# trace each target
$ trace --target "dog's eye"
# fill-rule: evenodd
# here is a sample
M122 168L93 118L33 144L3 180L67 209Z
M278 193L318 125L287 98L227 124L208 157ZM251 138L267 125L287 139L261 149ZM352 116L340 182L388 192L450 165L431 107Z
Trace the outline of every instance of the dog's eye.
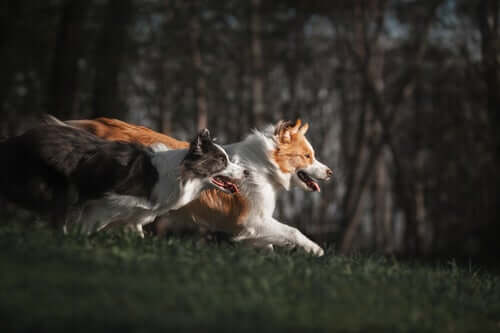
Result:
M305 158L309 159L310 157L311 159L311 155L309 154L305 154L305 156L304 154Z

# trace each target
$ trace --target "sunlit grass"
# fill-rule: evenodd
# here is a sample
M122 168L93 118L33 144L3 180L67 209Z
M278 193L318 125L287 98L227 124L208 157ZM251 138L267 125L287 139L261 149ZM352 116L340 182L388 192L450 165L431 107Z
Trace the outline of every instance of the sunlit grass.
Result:
M388 258L359 256L341 257L329 250L324 258L313 258L298 251L270 253L227 244L208 244L189 239L139 239L132 235L100 235L90 238L67 236L39 227L0 226L0 331L65 332L147 332L171 330L182 331L200 331L263 332L315 330L329 332L387 332L469 332L500 331L500 277L471 267L460 267L453 262L430 265L404 263Z

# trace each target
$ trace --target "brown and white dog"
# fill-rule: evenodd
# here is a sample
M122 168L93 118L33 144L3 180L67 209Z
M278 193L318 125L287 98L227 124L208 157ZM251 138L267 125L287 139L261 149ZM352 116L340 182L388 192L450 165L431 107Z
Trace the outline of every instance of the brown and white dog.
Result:
M323 249L305 236L297 229L282 223L273 218L277 194L281 189L289 190L291 186L298 186L308 191L321 191L316 179L327 180L332 176L332 172L328 167L316 160L314 150L305 135L308 129L308 124L303 125L298 119L295 124L281 121L275 126L269 126L262 131L254 130L245 140L224 147L231 159L244 167L251 174L240 183L240 192L232 195L215 190L207 190L196 200L174 213L170 218L194 221L216 231L222 231L233 235L233 240L243 242L254 246L272 248L272 246L299 247L310 253L320 256L324 253ZM188 143L176 140L170 137L139 126L135 126L115 119L99 118L92 120L73 120L64 122L68 125L88 130L96 135L109 140L135 141L148 145L161 142L171 149L185 148ZM57 118L48 121L58 122Z

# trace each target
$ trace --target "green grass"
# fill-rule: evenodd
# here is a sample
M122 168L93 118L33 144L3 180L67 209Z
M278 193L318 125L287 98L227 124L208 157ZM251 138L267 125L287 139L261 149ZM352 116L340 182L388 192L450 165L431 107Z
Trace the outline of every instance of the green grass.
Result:
M91 238L64 236L41 227L22 227L9 225L0 227L0 332L154 332L158 331L275 332L279 331L370 332L475 332L500 331L500 278L485 271L459 267L453 263L427 265L407 263L380 257L341 257L330 251L322 258L314 258L298 252L269 253L227 244L203 244L187 239L138 239L131 235L101 235Z

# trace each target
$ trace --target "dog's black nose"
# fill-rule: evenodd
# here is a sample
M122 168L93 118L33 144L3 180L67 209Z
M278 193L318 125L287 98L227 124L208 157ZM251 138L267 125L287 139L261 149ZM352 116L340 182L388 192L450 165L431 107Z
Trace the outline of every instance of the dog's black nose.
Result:
M333 175L333 171L331 169L327 169L327 171L326 172L328 177L332 177Z
M245 169L243 172L245 177L251 176L250 175L250 171Z

